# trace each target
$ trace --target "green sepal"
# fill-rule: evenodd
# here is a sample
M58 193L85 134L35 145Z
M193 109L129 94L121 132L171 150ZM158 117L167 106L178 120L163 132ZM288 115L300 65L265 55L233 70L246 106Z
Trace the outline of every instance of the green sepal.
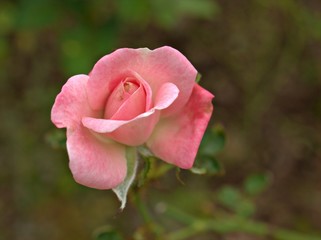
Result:
M222 165L216 158L207 156L202 156L197 158L193 168L190 169L191 172L195 174L202 175L212 175L210 176L216 175L220 175L224 174L225 171Z
M151 159L148 157L143 157L144 161L144 167L142 171L140 172L137 185L139 187L143 186L146 182L147 178L148 180L148 175L151 169Z
M199 83L202 77L202 75L198 72L196 76L195 82L198 83Z
M128 147L126 150L127 168L127 174L125 179L121 184L116 187L112 189L114 191L121 203L121 205L120 209L122 210L125 208L127 200L127 196L129 189L135 178L137 170L138 162L137 156L137 152L136 148L132 147Z

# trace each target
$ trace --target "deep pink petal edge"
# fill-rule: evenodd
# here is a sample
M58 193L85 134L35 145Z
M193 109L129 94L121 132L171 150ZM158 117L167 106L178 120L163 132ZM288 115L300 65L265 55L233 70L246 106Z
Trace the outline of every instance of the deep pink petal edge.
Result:
M160 121L156 128L156 130L147 142L147 145L156 156L165 161L184 169L188 169L192 167L201 141L207 126L213 110L212 100L214 96L209 92L198 85L196 83L189 101L186 106L182 109L180 113L174 116L166 118Z

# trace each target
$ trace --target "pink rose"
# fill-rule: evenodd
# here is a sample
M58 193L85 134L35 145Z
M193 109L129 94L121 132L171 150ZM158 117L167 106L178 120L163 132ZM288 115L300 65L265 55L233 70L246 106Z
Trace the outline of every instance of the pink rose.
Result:
M212 113L213 107L211 102L213 95L195 83L197 72L190 62L178 51L170 47L165 46L152 51L146 48L138 49L120 49L100 59L95 65L89 75L77 75L70 78L66 83L56 98L51 114L51 120L59 128L67 128L67 148L70 161L70 168L76 181L86 186L99 189L108 189L113 188L123 182L127 171L125 151L127 146L138 146L144 144L149 148L154 155L167 162L182 168L187 169L192 167L199 145Z

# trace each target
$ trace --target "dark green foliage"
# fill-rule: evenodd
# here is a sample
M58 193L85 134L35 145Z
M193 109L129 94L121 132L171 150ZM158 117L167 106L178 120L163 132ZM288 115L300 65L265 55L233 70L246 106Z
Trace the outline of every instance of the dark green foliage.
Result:
M254 175L249 175L245 181L244 182L244 191L248 194L252 196L253 196L257 195L261 193L267 188L270 181L270 176L266 174L252 174Z
M151 232L155 223L164 227L163 234L178 230L183 226L164 214L172 205L182 209L183 214L173 211L183 224L187 220L186 228L195 226L195 234L187 239L248 238L257 239L256 236L225 234L223 230L214 233L209 230L202 236L196 235L204 225L186 216L190 213L197 219L213 219L218 216L234 215L250 224L253 219L273 225L275 230L278 226L290 226L293 230L311 234L321 229L320 195L321 169L320 160L321 132L321 52L321 6L319 0L296 1L292 0L273 1L267 0L237 1L203 0L0 0L0 120L0 239L49 240L70 239L85 240L90 239L94 230L105 224L116 226L117 230L110 228L94 236L100 239L157 239ZM215 95L213 118L204 137L192 172L205 175L195 175L187 171L179 171L185 186L177 180L172 166L152 157L143 164L138 180L142 197L142 205L150 210L153 221L145 220L139 214L130 196L126 210L119 214L119 203L111 191L101 191L87 188L75 183L68 167L68 157L65 148L65 130L55 128L50 120L50 111L55 98L63 85L72 74L89 73L94 63L101 57L120 47L144 47L155 48L164 45L173 46L182 52L202 75L200 84ZM292 240L294 235L290 232L280 230L279 235ZM228 226L229 222L223 217L219 219ZM168 239L163 235L158 239Z
M209 156L213 156L217 154L221 151L223 150L225 143L226 140L225 136L224 129L221 125L217 125L212 128L209 129L205 134L201 143L199 150L199 154L202 155Z
M223 127L221 125L217 125L207 130L202 140L199 150L197 158L191 171L196 174L202 174L215 175L224 173L224 169L221 163L216 159L216 155L223 150L225 143L225 135Z
M103 227L105 228L98 229L95 234L94 239L95 240L124 240L119 233L115 230L109 227Z

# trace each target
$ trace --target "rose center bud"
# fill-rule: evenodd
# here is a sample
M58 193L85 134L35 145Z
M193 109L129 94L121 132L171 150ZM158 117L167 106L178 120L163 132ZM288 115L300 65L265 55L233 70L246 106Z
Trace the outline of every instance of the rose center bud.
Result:
M129 82L125 82L123 85L124 90L125 94L131 95L133 93L139 88L139 84L138 86L137 83Z
M131 119L144 112L146 107L146 94L144 88L141 83L134 78L126 78L125 80L121 81L117 87L113 91L109 97L106 104L104 117L107 119L122 120L127 120Z

